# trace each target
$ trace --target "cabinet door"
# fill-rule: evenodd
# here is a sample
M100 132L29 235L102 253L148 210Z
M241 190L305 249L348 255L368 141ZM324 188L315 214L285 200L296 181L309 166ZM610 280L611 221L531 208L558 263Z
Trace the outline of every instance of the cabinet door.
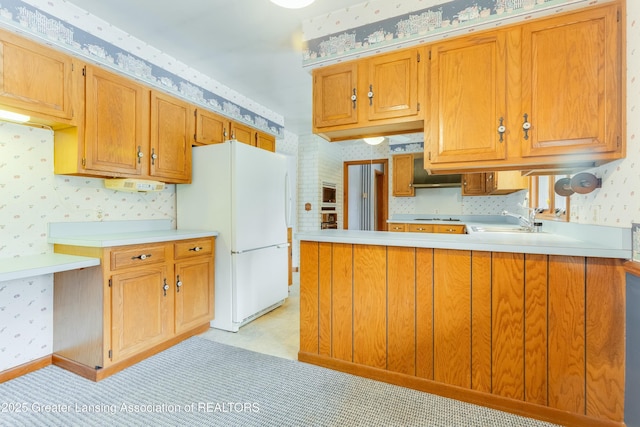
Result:
M259 148L264 149L268 151L275 152L276 150L276 140L275 136L261 132L256 132L256 146Z
M410 232L433 233L434 227L434 225L430 224L421 224L407 223L406 226L406 232Z
M95 67L86 66L85 135L85 169L101 171L132 176L145 174L148 170L149 120L149 90L131 80Z
M219 115L200 109L196 109L196 125L195 140L196 144L203 144L205 145L219 143L223 142L229 139L230 131L230 120Z
M202 325L213 319L214 315L214 271L213 257L200 257L175 263L176 286L175 303L175 329L177 334L181 333Z
M438 225L434 225L434 231L435 233L458 234L464 234L465 232L465 226L463 225L452 225L436 224Z
M254 146L256 145L256 143L254 135L256 131L250 127L236 122L231 122L231 138L243 143Z
M313 70L313 114L314 126L318 128L351 124L357 123L358 119L357 106L357 96L366 96L366 94L357 94L357 80L358 66L356 61L348 63L330 66Z
M72 57L0 30L0 104L11 106L29 113L40 113L50 116L65 119L71 119L73 115L72 102Z
M167 275L167 267L163 264L129 271L125 273L113 275L111 279L111 338L112 362L116 362L152 347L164 341L173 335L173 317L174 297L173 284L165 291L162 286L172 277Z
M405 223L389 223L388 226L388 231L395 232L405 232L407 228Z
M487 173L468 173L463 175L462 180L462 195L467 196L472 196L483 195L487 193L486 185Z
M188 103L152 90L151 97L151 127L149 160L150 164L150 175L155 178L159 178L165 182L182 183L189 182L191 178L191 153L191 143L194 133L194 108Z
M419 59L419 51L412 49L374 57L367 62L368 74L368 86L361 91L362 95L367 94L367 101L363 98L360 102L367 102L367 119L375 120L418 115L418 108L419 96L418 92L419 80L422 77L418 71Z
M425 132L425 150L431 163L464 162L487 160L504 159L506 154L504 134L502 140L498 131L502 119L506 121L506 36L502 31L440 43L431 48L431 74L430 89L431 103L429 132Z
M522 115L531 126L526 137L522 130L522 156L554 155L593 152L608 152L617 150L620 136L620 106L621 68L618 52L620 48L620 29L621 23L617 22L618 4L564 16L533 22L524 26L522 36Z
M396 197L411 197L415 196L415 189L412 185L414 170L414 155L412 154L393 155L393 190L392 195Z

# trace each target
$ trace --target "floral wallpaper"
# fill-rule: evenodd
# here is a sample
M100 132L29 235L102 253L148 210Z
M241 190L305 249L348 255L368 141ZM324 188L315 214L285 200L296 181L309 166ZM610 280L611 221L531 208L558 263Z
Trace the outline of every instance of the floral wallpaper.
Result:
M21 33L25 33L46 43L63 49L75 56L87 58L106 67L134 77L149 85L179 96L192 102L231 118L280 137L284 130L282 117L272 113L214 81L187 67L180 67L179 62L145 44L68 2L31 1L35 6L20 0L3 0L0 4L0 26ZM107 41L104 32L105 27L111 32L122 33L112 42ZM66 16L68 20L60 19L59 15Z
M0 258L5 259L53 252L53 246L47 242L48 222L153 219L171 219L175 224L175 185L168 185L164 191L155 193L128 193L105 189L102 179L53 175L53 133L49 130L4 122L0 122ZM0 282L0 371L52 354L53 274Z
M335 62L343 57L356 58L365 53L378 52L395 48L408 46L427 40L432 40L464 32L493 27L507 23L529 18L533 15L542 16L556 11L561 7L598 3L598 1L576 0L445 0L432 6L433 1L397 1L379 0L371 1L303 22L303 30L306 41L306 46L303 52L303 65L311 67L322 63Z

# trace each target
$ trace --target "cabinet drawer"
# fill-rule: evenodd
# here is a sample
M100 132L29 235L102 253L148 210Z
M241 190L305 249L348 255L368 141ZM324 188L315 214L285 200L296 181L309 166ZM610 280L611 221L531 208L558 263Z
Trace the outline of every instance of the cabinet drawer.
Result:
M174 255L175 259L182 259L196 256L209 255L213 253L214 243L213 238L206 238L202 239L197 239L174 242Z
M164 262L167 257L166 253L167 245L163 244L156 245L143 245L129 246L112 250L110 256L111 266L111 270L133 267L155 263Z
M441 225L434 225L434 232L437 233L460 234L464 234L465 232L465 226L463 225L445 225L439 224Z
M409 232L415 232L432 233L434 229L434 225L430 224L431 225L419 224L415 224L409 223L411 224L406 224L406 231Z
M402 223L392 223L388 225L388 231L397 232L405 232L406 230L406 224Z

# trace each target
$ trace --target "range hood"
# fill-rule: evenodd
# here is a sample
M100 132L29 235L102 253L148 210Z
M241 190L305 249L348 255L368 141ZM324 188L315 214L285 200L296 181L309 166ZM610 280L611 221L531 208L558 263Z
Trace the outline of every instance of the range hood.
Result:
M428 174L424 167L423 157L417 155L414 159L414 173L412 185L415 188L438 188L457 187L461 187L462 179L462 174L448 174L438 175Z

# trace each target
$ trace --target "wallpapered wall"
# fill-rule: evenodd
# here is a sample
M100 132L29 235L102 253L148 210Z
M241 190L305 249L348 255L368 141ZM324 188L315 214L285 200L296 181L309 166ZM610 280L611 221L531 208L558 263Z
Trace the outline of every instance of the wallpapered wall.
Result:
M156 193L127 193L104 189L102 179L53 175L53 133L47 130L26 126L0 122L0 258L5 259L21 256L48 253L53 251L52 245L47 243L47 227L49 222L155 219L175 219L175 185L168 185L164 191ZM0 282L0 372L13 367L52 353L53 274L17 280Z

